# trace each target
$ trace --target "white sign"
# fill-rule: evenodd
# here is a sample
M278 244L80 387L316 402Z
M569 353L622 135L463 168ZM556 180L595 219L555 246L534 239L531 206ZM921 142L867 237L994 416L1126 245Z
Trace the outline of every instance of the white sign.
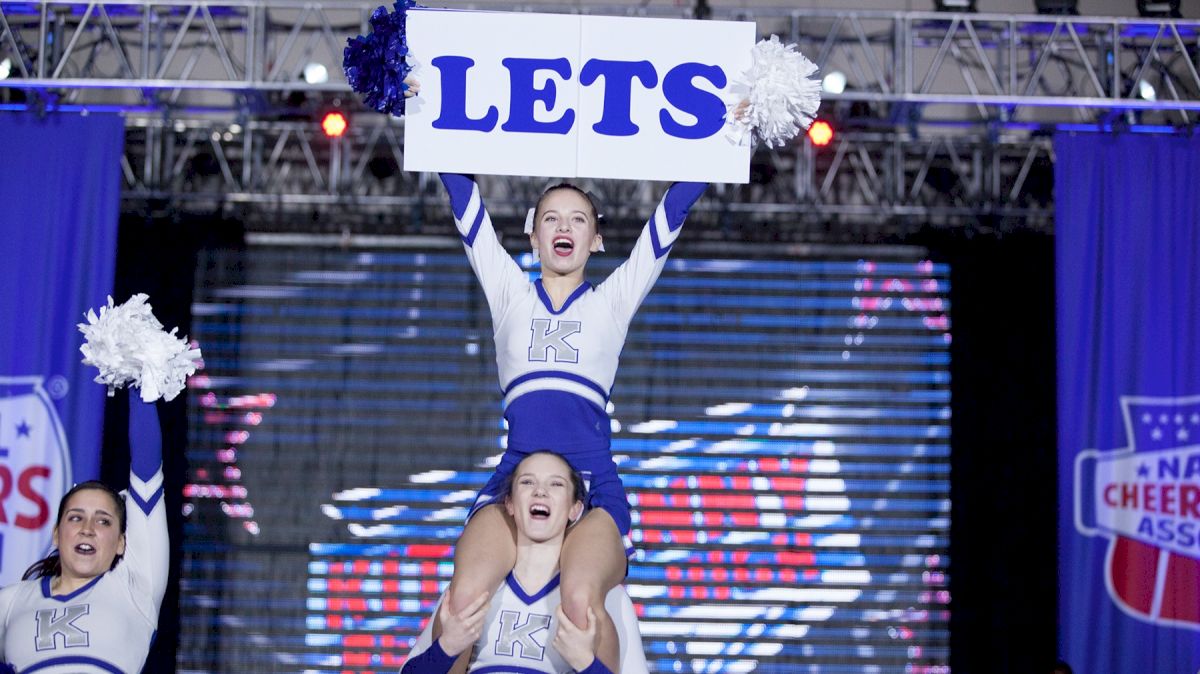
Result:
M750 66L756 32L755 23L417 9L408 10L407 33L414 78L421 82L420 95L407 102L405 120L405 170L487 174L748 183L751 147L734 142L725 121L727 104L735 101L731 82Z

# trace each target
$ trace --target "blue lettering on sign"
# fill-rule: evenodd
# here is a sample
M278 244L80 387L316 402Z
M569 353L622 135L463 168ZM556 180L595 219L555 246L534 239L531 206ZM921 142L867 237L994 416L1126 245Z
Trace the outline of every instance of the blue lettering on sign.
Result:
M693 81L697 76L708 81L718 89L725 88L727 81L724 73L720 68L696 63L683 63L668 72L663 81L663 92L669 103L679 110L691 114L698 119L691 127L677 123L666 109L660 110L660 123L664 131L673 136L686 139L699 139L711 136L721 129L725 121L725 105L719 97L712 93L695 88Z
M510 71L510 111L508 120L501 127L504 131L521 132L565 134L569 132L574 122L575 112L569 109L554 122L540 122L533 117L534 104L538 101L544 102L547 110L553 109L556 93L554 80L547 80L544 87L538 89L533 87L533 75L539 70L550 70L567 80L571 75L570 63L566 58L552 59L529 59L507 58L501 62Z
M442 129L492 131L499 115L495 106L489 106L487 113L481 119L470 119L466 112L466 71L474 65L474 60L466 57L458 56L440 56L431 60L431 65L441 70L442 107L441 114L432 124L433 128Z
M590 86L600 77L604 77L604 95L601 119L591 127L599 134L613 136L631 136L638 132L639 128L630 118L632 87L632 81L635 77L645 88L654 88L658 83L658 75L650 61L633 62L592 59L581 70L580 81L583 86Z
M727 85L727 77L719 66L685 62L670 69L662 79L662 93L671 107L697 118L694 124L681 124L667 108L660 110L659 120L662 130L670 136L691 140L706 138L716 134L725 123L725 105L718 95L695 87L695 79L703 79L719 90ZM510 89L509 117L500 128L507 132L568 134L574 125L575 111L569 108L553 121L541 121L534 118L534 106L540 101L549 110L553 109L557 94L556 82L550 78L540 88L534 85L535 72L549 71L568 81L573 76L568 59L504 58L501 63L509 71ZM590 59L580 71L580 85L590 86L604 79L604 93L601 119L591 127L597 134L618 137L636 135L640 129L631 119L633 80L649 90L659 86L659 75L652 62ZM462 56L443 55L432 59L431 65L440 71L441 109L432 126L437 129L489 132L495 128L499 115L496 106L489 106L482 117L474 119L467 115L467 71L476 64L473 59Z

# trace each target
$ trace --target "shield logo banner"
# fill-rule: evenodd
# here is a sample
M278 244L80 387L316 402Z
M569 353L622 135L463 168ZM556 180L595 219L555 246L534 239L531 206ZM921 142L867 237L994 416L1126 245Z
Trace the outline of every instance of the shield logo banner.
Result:
M43 377L0 377L0 587L19 581L28 566L49 553L58 503L72 483L71 459L66 439L57 411L43 386Z
M1127 615L1149 623L1200 630L1200 395L1182 398L1125 397L1121 399L1129 447L1110 451L1085 450L1077 456L1075 475L1075 522L1080 534L1109 538L1105 561L1105 584L1111 600Z

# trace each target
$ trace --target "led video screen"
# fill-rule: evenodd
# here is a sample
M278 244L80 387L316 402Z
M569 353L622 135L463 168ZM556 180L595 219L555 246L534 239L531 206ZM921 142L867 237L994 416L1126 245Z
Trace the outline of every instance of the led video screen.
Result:
M948 672L950 475L949 270L915 247L815 248L790 258L692 256L681 246L633 321L612 395L613 450L633 506L636 552L627 578L652 672ZM199 264L192 336L204 349L204 367L191 382L189 472L179 667L184 672L396 672L450 575L453 546L467 509L503 451L505 438L488 309L464 256L455 248L348 250L251 242L244 250L206 252ZM612 253L592 258L592 281L602 280L621 260ZM535 275L529 256L517 257Z

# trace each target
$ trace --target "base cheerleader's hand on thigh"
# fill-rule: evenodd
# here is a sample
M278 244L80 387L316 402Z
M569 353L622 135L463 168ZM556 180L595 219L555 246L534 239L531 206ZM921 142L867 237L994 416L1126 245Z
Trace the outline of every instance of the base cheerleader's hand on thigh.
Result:
M456 614L451 611L448 601L443 601L439 609L438 616L441 626L441 634L438 641L443 651L448 655L458 655L472 646L481 636L485 618L488 612L489 597L486 593L478 597L462 611Z

